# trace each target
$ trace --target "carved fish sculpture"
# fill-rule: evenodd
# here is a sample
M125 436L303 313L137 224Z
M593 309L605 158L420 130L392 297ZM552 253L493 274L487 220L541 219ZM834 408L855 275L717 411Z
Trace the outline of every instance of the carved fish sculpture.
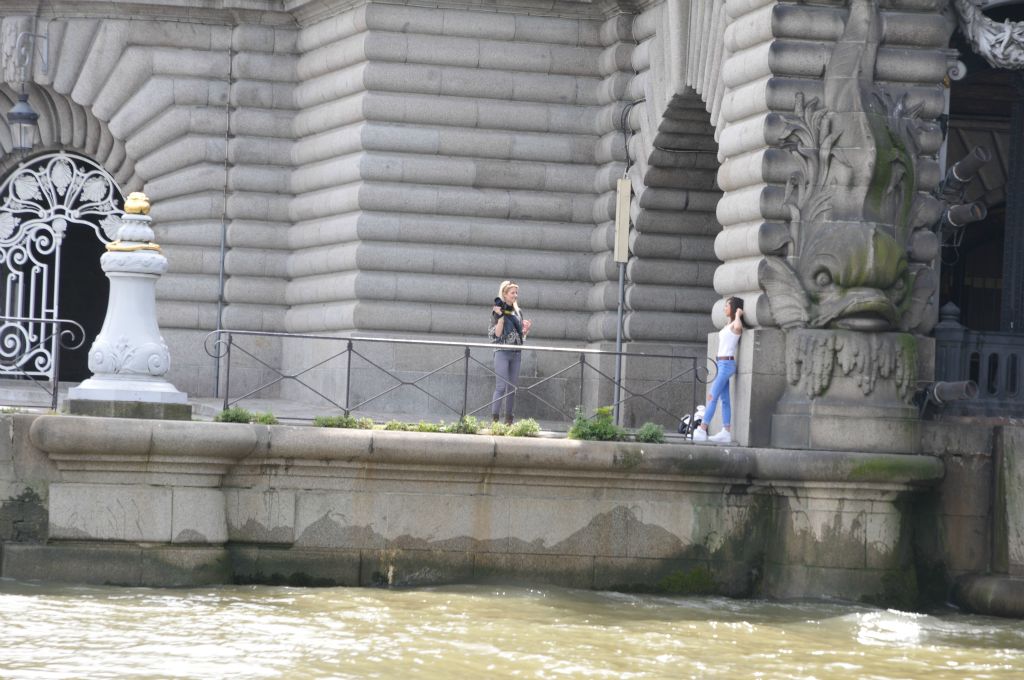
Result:
M846 26L825 70L825 116L814 110L819 104L799 105L788 130L802 129L801 139L818 139L820 166L795 176L790 182L802 185L793 193L796 227L789 258L766 257L759 271L760 284L768 296L774 318L781 328L838 328L862 331L911 330L917 327L937 285L929 266L908 262L909 241L915 225L917 193L914 164L916 149L912 126L916 113L874 85L874 65L881 36L881 20L876 0L851 0Z

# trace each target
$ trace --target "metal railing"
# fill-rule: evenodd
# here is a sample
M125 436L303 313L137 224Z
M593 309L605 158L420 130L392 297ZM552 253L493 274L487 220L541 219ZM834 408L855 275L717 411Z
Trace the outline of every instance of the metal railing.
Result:
M1024 416L1024 335L1013 333L972 331L959 324L957 319L959 310L947 304L942 311L942 322L935 328L936 348L936 380L945 381L973 380L977 385L977 396L969 402L962 402L951 410L971 414L987 414L995 416Z
M487 415L498 400L474 397L474 393L491 392L499 378L491 366L496 345L485 343L355 337L250 331L224 329L207 334L204 345L209 356L219 359L222 369L222 408L227 409L246 399L261 397L276 386L292 383L345 415L382 413L384 399L400 390L414 390L436 402L452 417ZM592 410L585 405L621 407L629 405L674 423L693 411L708 379L703 358L657 354L529 345L521 348L525 356L543 357L547 368L533 376L522 374L518 385L507 383L518 404L523 396L533 399L533 408L517 409L529 413L545 408L559 420L571 423L578 407L588 416ZM295 343L318 342L331 346L321 357L287 369L265 360L266 351L254 345L269 338L289 342L289 356L298 356ZM414 372L384 365L370 356L374 349L419 348L435 362ZM233 374L241 354L251 366L263 371L268 377L240 390L233 390ZM617 382L605 365L619 358L629 362L634 369L643 365L649 378L642 380L626 375ZM333 388L324 387L325 380L313 378L314 372L329 370L343 377L343 383ZM367 390L366 372L371 369L389 384ZM543 391L559 380L563 399L558 403ZM428 381L438 375L448 376L448 386L432 389ZM665 394L667 388L674 390L675 396ZM459 378L454 388L452 378Z
M13 376L27 381L50 395L50 408L56 412L58 404L61 350L77 350L84 344L86 337L85 329L77 322L69 319L8 316L0 316L0 375Z

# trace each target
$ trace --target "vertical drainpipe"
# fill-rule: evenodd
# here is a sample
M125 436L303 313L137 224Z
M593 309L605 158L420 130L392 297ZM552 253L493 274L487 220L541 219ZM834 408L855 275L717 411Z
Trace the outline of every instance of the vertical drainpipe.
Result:
M233 59L234 55L233 42L235 30L235 26L231 25L230 30L228 53L228 66L227 93L225 105L225 126L224 139L225 143L224 164L224 182L223 187L218 282L217 314L216 327L218 331L223 330L223 312L225 301L225 290L226 272L225 265L227 246L227 229L228 225L227 214L229 187L229 172L230 168L229 147L231 136L231 114L233 83ZM214 357L214 398L219 397L220 366L220 354L218 350Z

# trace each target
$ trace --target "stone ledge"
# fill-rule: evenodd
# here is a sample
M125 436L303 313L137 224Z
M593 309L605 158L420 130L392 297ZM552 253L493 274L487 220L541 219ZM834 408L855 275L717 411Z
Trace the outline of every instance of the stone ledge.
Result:
M30 425L29 436L31 443L46 453L62 473L63 481L95 482L100 480L122 482L174 483L195 486L215 486L230 466L256 449L261 433L257 428L241 425L179 421L115 419L80 416L40 416Z
M220 475L242 461L257 466L273 465L280 477L307 461L329 470L333 464L427 465L491 471L523 469L605 473L620 476L671 475L752 481L758 480L896 485L933 485L944 476L944 464L934 456L820 451L801 451L680 444L644 444L629 442L601 442L382 431L341 430L291 426L274 426L168 421L119 420L113 429L109 419L65 416L41 416L31 425L30 441L49 455L65 475L79 471L170 473Z

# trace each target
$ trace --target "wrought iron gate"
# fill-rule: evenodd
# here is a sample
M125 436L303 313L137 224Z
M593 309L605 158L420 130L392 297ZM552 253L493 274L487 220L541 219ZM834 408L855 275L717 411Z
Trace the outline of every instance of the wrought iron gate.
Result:
M44 378L56 384L60 345L78 346L87 339L74 337L76 323L61 318L60 297L61 246L69 229L91 229L104 244L114 239L118 230L123 197L113 177L97 164L85 157L65 152L54 152L32 158L17 167L0 185L0 377Z

